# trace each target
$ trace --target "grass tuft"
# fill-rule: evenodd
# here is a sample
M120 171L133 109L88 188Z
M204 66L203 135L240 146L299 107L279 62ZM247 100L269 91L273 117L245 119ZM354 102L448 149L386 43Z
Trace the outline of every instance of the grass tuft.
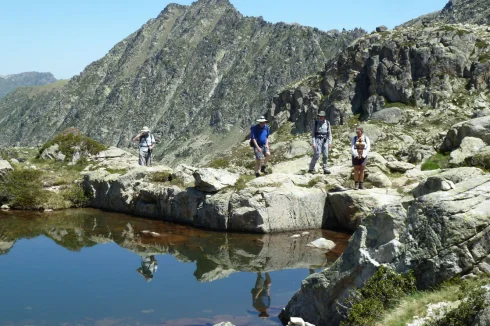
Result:
M443 169L448 167L448 163L451 156L440 153L438 153L433 156L424 162L421 166L421 170L425 171L426 170L430 170Z

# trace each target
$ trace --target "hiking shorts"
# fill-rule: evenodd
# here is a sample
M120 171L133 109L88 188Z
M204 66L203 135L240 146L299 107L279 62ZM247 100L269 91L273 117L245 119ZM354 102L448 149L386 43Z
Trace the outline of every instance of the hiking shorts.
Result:
M265 158L264 154L269 153L269 149L264 146L266 145L264 145L260 147L262 151L263 152L259 152L256 147L254 147L254 151L256 160L261 160Z
M356 157L352 156L352 165L355 166L366 166L368 158L367 157L359 159Z

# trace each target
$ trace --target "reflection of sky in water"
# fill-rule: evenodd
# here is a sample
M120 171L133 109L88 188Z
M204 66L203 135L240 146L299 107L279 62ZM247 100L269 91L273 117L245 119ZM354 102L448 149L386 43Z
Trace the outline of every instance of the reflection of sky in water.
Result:
M267 321L258 318L259 312L253 307L252 293L257 277L256 272L235 272L226 277L209 282L197 282L196 275L196 262L183 263L171 255L154 255L159 267L150 283L136 270L142 266L140 256L112 242L83 248L79 252L67 250L43 234L31 239L18 239L7 254L0 255L0 325L49 325L65 323L72 325L208 325L223 321L231 321L238 325L279 325L277 314L300 287L300 283L309 273L308 267L269 272L271 280L271 306L268 310L270 317Z

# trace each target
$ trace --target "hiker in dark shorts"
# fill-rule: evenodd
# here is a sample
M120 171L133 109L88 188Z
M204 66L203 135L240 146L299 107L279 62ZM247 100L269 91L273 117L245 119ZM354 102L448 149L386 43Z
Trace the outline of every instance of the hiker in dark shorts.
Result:
M364 178L364 173L365 167L367 163L369 150L370 150L370 141L368 137L363 134L363 127L356 127L356 136L352 138L351 146L352 150L352 163L354 167L354 178L355 184L354 189L364 189L364 184L363 186Z
M268 122L263 115L256 121L259 123L251 127L251 146L253 147L256 161L255 166L255 176L260 178L260 172L266 175L266 170L267 164L270 158L269 142L270 130L269 126L266 123Z

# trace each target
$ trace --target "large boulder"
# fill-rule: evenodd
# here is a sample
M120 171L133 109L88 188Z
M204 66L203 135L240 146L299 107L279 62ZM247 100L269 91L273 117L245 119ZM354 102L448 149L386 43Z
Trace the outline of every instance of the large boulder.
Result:
M298 140L291 142L287 151L284 156L286 157L284 158L290 159L303 156L310 154L312 148L311 143L301 140Z
M232 173L225 170L209 168L202 168L197 170L193 174L195 181L195 187L201 191L210 193L217 192L227 187L233 187L236 183L239 178L239 174Z
M43 150L39 157L44 160L54 160L63 162L66 157L66 155L60 151L59 146L58 144L53 144L53 145Z
M134 168L139 166L139 161L138 157L122 149L115 147L110 147L106 150L102 151L95 155L90 158L99 165L104 166L108 168L115 169L129 169Z
M424 161L429 158L436 154L436 152L434 148L428 145L424 145L416 143L409 146L401 149L397 154L401 158L408 161L408 162L413 164Z
M372 210L383 205L399 202L401 199L400 195L393 191L388 191L384 189L369 189L360 191L349 190L351 191L328 193L328 226L339 226L345 229L353 231L359 226L364 218L370 214Z
M482 117L473 119L453 125L447 133L443 143L440 150L444 152L456 150L460 145L465 137L472 137L481 139L485 144L490 145L490 116L486 116Z
M404 173L409 170L414 169L415 167L413 164L405 162L395 161L391 161L387 163L387 167L392 171L390 172L397 172Z
M6 160L0 160L0 178L1 178L6 175L9 171L12 171L13 169L10 163Z
M369 119L373 120L377 120L392 124L396 124L400 122L403 118L403 110L397 107L393 107L389 108L386 108L379 111L374 112Z
M338 306L337 301L341 301L349 295L349 291L361 287L374 274L382 263L402 274L413 269L419 289L427 289L445 280L468 273L480 273L487 268L490 255L490 175L481 175L462 182L455 188L444 192L435 192L416 199L406 210L399 204L393 204L377 208L366 218L353 235L345 252L334 264L320 273L311 275L302 282L300 290L296 293L279 316L284 323L292 316L297 316L318 326L339 325L341 317L337 310Z
M320 273L310 275L302 282L300 290L295 294L279 317L284 323L292 316L301 317L306 321L318 326L337 325L341 322L341 316L337 311L337 300L341 300L348 296L350 289L361 287L368 277L374 274L381 262L392 262L400 253L400 246L399 239L403 224L406 218L406 213L403 207L396 205L382 208L368 217L352 237L346 250L338 260L329 268ZM374 249L369 251L365 249Z
M466 180L484 175L484 173L481 169L472 167L461 167L459 168L449 169L431 176L430 176L425 180L421 182L414 188L412 192L415 197L420 197L427 194L438 191L447 191L456 188L456 185Z
M378 168L376 167L368 167L368 172L367 176L365 180L366 181L370 182L373 186L381 188L388 188L392 186L392 182L389 177Z
M231 230L238 231L255 232L264 233L317 228L321 228L323 223L325 203L327 195L324 190L316 188L307 188L290 185L279 187L251 188L247 188L233 194L230 201L230 217L229 226Z
M450 157L449 164L452 166L456 166L460 165L464 162L467 157L470 157L478 153L482 148L486 146L485 142L482 139L473 137L465 137L462 141L458 149L451 152Z

